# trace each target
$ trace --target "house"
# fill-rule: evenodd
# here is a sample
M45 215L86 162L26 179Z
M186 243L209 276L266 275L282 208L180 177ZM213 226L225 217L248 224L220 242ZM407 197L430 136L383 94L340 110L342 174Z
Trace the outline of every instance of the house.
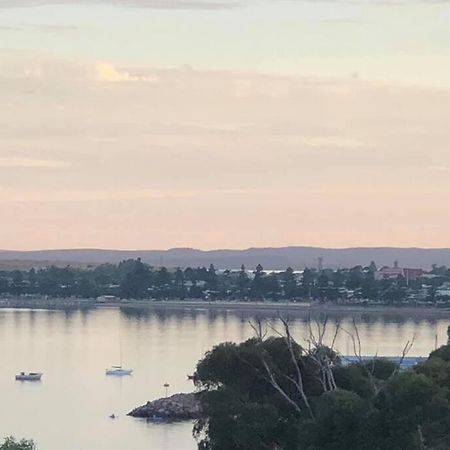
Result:
M450 284L449 282L445 282L436 290L435 295L436 297L441 298L450 298Z
M383 267L375 273L375 279L378 280L394 280L399 277L404 277L408 285L410 281L414 281L423 276L424 272L422 269L410 268L402 268L398 266L398 262L395 260L394 267L390 267L386 266Z
M96 302L99 303L115 303L121 300L117 297L112 295L103 295L98 297L97 296Z

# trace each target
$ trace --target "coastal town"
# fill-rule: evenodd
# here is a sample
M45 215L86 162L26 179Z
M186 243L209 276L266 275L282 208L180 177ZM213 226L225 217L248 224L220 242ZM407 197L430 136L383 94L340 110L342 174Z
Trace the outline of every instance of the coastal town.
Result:
M239 269L216 269L212 264L208 267L182 268L153 267L138 259L125 260L117 265L107 264L84 268L48 266L40 269L0 271L0 298L5 299L13 298L30 300L46 298L53 299L90 299L100 303L116 303L122 300L196 300L213 301L278 302L284 301L328 303L339 305L381 305L437 307L444 308L450 307L450 268L434 265L430 270L418 268L404 267L396 261L390 266L377 267L374 262L349 268L330 269L322 266L323 262L319 259L317 267L295 270L290 267L284 270L268 270L259 265L252 270L243 266Z

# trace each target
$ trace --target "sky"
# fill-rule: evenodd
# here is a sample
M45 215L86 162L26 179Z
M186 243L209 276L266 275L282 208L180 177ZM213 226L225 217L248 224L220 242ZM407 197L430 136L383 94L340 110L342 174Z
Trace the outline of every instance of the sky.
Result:
M233 248L297 245L336 247L363 246L450 247L450 26L450 0L358 0L97 0L0 0L0 249L84 248L159 249L176 247Z

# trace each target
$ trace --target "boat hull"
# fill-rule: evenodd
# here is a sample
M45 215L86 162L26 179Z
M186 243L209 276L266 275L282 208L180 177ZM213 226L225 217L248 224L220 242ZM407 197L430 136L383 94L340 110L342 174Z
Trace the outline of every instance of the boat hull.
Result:
M30 374L19 374L15 376L16 381L41 381L42 375L42 373L32 373Z
M107 376L127 376L131 375L133 371L132 370L124 369L107 369L105 372Z

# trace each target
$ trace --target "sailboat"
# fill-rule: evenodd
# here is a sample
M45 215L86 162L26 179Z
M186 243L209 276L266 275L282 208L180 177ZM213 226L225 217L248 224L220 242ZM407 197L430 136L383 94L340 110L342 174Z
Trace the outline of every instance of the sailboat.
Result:
M21 372L14 377L18 381L41 381L42 376L43 374L42 373L34 372L27 372L29 373L23 372Z
M114 365L107 369L106 368L105 374L107 375L120 376L128 376L132 374L134 370L122 367L122 346L120 346L120 365Z
M106 375L125 376L131 375L133 371L132 369L128 369L124 368L120 365L118 366L112 366L105 371Z

